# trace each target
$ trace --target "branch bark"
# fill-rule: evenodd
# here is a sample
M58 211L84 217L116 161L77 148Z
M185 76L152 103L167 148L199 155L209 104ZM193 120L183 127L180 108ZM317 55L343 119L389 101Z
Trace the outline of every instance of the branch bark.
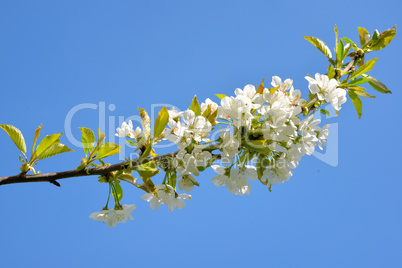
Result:
M36 182L49 182L56 185L56 186L60 186L56 180L68 178L78 177L82 177L96 175L105 175L108 173L119 170L129 168L129 162L122 162L106 166L96 168L92 168L86 169L79 171L75 169L66 171L34 175L28 175L21 173L17 175L4 177L0 177L0 185L19 183ZM135 159L130 161L132 166L138 166L155 160L160 161L169 157L174 157L179 151L168 153L168 154L145 158L140 161L140 158ZM212 151L217 149L216 144L214 145L210 145L203 149L207 151Z

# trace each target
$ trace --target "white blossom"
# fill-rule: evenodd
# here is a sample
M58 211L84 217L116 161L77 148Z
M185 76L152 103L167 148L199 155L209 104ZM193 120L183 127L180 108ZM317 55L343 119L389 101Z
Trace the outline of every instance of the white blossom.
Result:
M128 220L127 219L133 220L133 216L131 214L136 208L137 207L133 204L131 205L123 205L122 209L114 209L114 213L110 215L109 216L106 220L108 227L114 227L118 224L116 223L124 223Z
M310 92L317 95L318 100L324 100L331 103L335 110L338 111L341 109L341 105L346 102L346 90L338 87L339 83L335 78L329 79L327 75L321 75L317 73L314 79L308 76L305 77L307 81L308 79Z
M220 132L222 140L221 146L222 156L227 158L231 161L233 161L235 156L238 154L238 151L240 144L239 140L235 138L234 134L229 132L230 128L228 126L224 132L220 128Z
M256 167L247 165L246 166L233 169L229 172L231 173L227 175L227 171L222 167L218 165L212 165L211 168L219 175L211 179L211 180L217 187L226 186L228 190L228 192L234 195L240 195L249 194L251 190L251 187L247 180L247 176L251 180L257 180L258 177Z
M178 186L180 190L188 192L192 191L194 187L194 185L198 185L195 178L189 174L185 174L187 175L182 175L182 177L178 182Z
M156 188L157 196L154 195L149 193L143 195L141 198L149 202L152 209L156 210L160 205L162 203L168 206L170 212L172 212L173 211L175 207L179 209L184 208L185 204L184 200L188 200L191 199L191 195L185 194L179 194L177 195L175 191L171 185L165 184L159 184L155 186Z
M117 128L116 130L117 132L115 135L119 137L128 137L134 139L135 139L141 135L141 128L137 127L135 131L133 129L133 125L131 120L130 119L128 124L125 122L122 123L121 128Z
M150 205L151 209L156 210L158 209L162 202L158 197L151 193L147 193L143 195L140 198L150 203Z
M111 227L116 227L117 223L125 223L128 219L133 220L133 216L131 214L136 208L135 204L131 204L133 205L124 205L120 208L109 209L107 210L103 210L100 212L96 212L92 213L89 217L97 221L107 222L108 227L113 228Z

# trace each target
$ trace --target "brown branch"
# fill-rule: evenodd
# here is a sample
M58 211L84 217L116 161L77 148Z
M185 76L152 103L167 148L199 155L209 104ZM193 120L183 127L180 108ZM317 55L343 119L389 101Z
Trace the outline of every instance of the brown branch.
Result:
M129 168L129 162L122 162L116 164L95 168L84 169L79 171L75 169L66 171L34 175L26 175L25 173L21 173L17 175L4 177L0 177L0 185L19 183L36 182L49 182L58 186L60 186L56 180L68 178L89 176L96 175L105 175L111 172L123 169ZM174 157L179 151L168 153L168 154L145 158L141 160L140 158L135 159L130 161L132 166L138 166L155 160L160 161L169 157ZM210 145L202 150L211 151L217 149L216 145Z

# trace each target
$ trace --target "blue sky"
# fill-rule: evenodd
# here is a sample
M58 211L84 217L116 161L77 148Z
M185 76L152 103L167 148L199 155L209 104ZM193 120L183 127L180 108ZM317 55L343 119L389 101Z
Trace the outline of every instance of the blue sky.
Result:
M292 178L286 183L273 187L271 193L262 185L253 183L251 196L231 196L224 188L216 188L210 181L215 172L207 171L200 175L201 186L192 192L193 197L184 209L169 213L166 207L160 207L155 213L139 196L144 193L126 185L122 204L136 204L138 208L133 213L134 219L113 229L87 218L91 212L100 211L105 201L108 189L94 177L61 180L61 189L46 182L0 186L1 222L0 267L107 267L113 265L160 267L227 267L267 267L401 267L402 182L400 172L401 131L400 86L401 39L398 33L388 48L368 57L379 57L372 75L387 85L393 94L383 95L371 90L378 98L363 100L363 118L359 120L350 100L344 105L338 117L322 120L337 125L338 166L334 167L313 157L304 157ZM0 124L12 124L22 130L28 145L32 143L34 130L43 122L42 135L69 131L65 127L66 116L75 107L96 107L79 110L72 119L72 135L78 139L81 125L95 130L102 122L110 139L119 119L138 116L137 106L150 110L152 105L169 104L186 110L194 95L203 100L217 93L232 94L235 88L258 83L264 78L270 80L273 75L293 79L295 87L307 95L306 74L326 73L327 61L303 36L315 36L324 40L332 49L334 40L333 28L336 23L341 34L358 42L357 26L365 27L370 33L401 25L400 4L396 1L355 1L351 3L312 1L295 2L283 1L112 1L3 1L0 5L0 89ZM76 151L45 160L36 167L43 173L74 169L83 155L82 149L75 147L63 134L62 141ZM1 156L1 176L13 175L19 172L18 150L4 132L0 132ZM109 162L116 163L118 157L110 157Z

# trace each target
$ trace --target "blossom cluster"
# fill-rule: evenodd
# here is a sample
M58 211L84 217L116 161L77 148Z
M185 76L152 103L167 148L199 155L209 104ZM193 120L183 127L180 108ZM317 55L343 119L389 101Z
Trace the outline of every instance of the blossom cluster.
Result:
M106 220L108 227L113 228L111 227L116 227L117 223L125 223L128 219L133 220L133 216L131 214L136 208L137 207L133 204L131 205L123 205L122 207L113 209L104 209L100 212L96 212L92 213L89 217L97 221L105 222Z
M161 204L165 204L171 211L185 207L185 200L189 200L191 195L177 193L178 188L182 191L191 192L198 185L197 176L209 166L218 174L210 180L218 187L226 187L229 193L236 195L242 195L251 193L250 181L259 181L270 189L272 185L285 182L293 175L293 170L298 166L302 156L312 154L317 146L321 149L325 146L329 132L328 125L320 127L320 120L314 118L314 112L303 115L308 103L301 95L301 90L295 90L291 79L283 80L275 75L269 88L247 85L242 89L235 89L235 96L220 95L220 104L208 99L200 105L194 99L190 109L183 111L173 109L168 111L168 123L163 132L163 138L177 145L179 152L168 158L170 164L162 169L167 173L162 183L154 185L153 183L143 188L148 192L140 197L149 202L152 209L156 210ZM325 75L315 74L315 78L306 77L309 83L310 96L309 100L318 101L320 105L329 101L337 113L341 109L341 105L346 102L346 90L340 87L336 79L330 79ZM144 145L144 137L140 128L133 130L132 122L130 121L118 128L116 136L126 137L139 147ZM131 215L123 213L124 210L116 210L110 216L110 210L91 214L91 218L108 222L108 226L114 226L116 222L125 222ZM213 130L219 131L218 135L211 135Z

